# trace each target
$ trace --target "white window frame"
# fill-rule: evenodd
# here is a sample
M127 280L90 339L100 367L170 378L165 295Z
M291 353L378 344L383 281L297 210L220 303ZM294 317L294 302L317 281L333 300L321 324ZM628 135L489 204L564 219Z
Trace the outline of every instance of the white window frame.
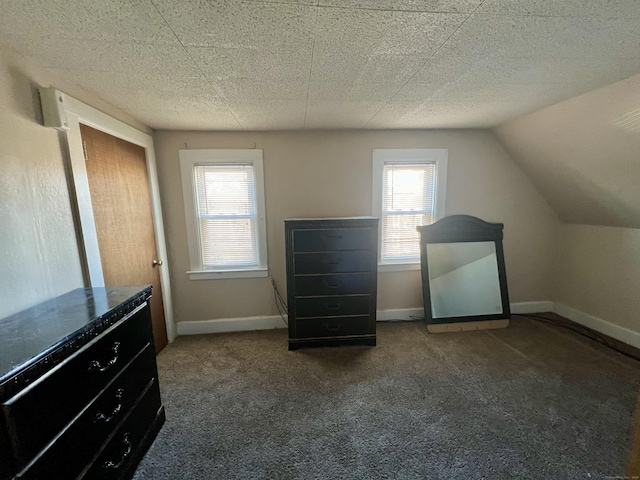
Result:
M436 167L434 221L438 220L445 216L446 183L447 177L448 149L373 149L373 156L372 214L380 219L379 226L379 244L382 245L383 168L388 164L411 165L430 163L435 163ZM397 262L384 261L382 257L382 248L379 248L378 259L378 271L389 271L420 270L420 258L418 257L408 262Z
M180 162L190 263L190 270L186 272L191 280L268 277L268 270L265 210L263 155L261 149L190 149L179 151ZM205 269L203 265L196 205L196 195L194 170L196 165L236 164L249 164L253 166L256 193L257 221L258 236L257 240L258 254L258 266L253 265L246 268L237 267L228 269Z

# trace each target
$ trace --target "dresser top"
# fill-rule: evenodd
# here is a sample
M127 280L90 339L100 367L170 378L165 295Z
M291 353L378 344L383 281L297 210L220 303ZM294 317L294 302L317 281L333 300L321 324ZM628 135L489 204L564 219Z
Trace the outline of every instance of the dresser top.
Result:
M0 384L9 377L26 368L63 344L87 331L98 320L110 315L137 298L150 295L151 286L124 286L122 287L109 287L78 289L0 320Z

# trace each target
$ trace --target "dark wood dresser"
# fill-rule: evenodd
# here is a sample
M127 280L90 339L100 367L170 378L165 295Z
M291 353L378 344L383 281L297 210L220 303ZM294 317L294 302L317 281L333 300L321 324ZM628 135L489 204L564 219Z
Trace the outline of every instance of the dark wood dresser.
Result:
M376 342L377 256L378 219L371 217L351 217L345 218L310 219L285 219L289 345L290 351L306 346L353 344L364 344L374 346Z
M131 477L138 463L164 423L165 416L159 391L149 305L151 291L149 287L113 287L76 290L0 321L0 479L122 479Z

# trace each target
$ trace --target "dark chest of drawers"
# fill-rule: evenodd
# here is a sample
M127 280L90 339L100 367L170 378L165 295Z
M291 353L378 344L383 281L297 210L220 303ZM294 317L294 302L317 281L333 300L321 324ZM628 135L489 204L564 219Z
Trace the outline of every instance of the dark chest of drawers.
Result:
M131 477L139 461L157 434L165 419L159 391L149 305L151 287L108 287L77 290L0 321L0 479L122 479Z
M285 219L289 344L290 351L305 346L353 344L376 345L377 246L378 230L378 219L371 217L351 217L324 219Z

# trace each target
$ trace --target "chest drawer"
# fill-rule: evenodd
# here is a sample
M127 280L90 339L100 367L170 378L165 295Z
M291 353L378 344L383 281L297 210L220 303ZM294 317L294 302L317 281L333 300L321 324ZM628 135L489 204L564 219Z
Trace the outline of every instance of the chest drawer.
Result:
M149 308L142 308L131 316L117 323L85 347L16 395L2 403L2 411L7 429L12 440L12 447L17 463L23 465L29 461L33 453L39 451L63 429L122 369L149 342L150 334Z
M372 263L370 251L351 251L349 252L315 253L296 253L294 256L294 274L331 273L362 272L368 272L372 270Z
M332 217L309 219L285 219L285 227L289 345L290 350L306 347L363 344L375 346L376 342L375 333L377 274L378 219L371 217Z
M125 369L73 423L63 431L54 444L47 448L29 468L19 478L34 480L48 478L52 471L60 478L77 478L86 465L90 463L94 454L107 439L109 435L135 404L148 385L156 380L154 351L150 343L146 348L136 356Z
M109 441L93 464L82 478L88 480L117 480L130 477L136 458L140 455L139 448L143 443L150 427L156 418L161 407L158 384L154 381L118 429L110 438Z
M371 273L358 273L356 274L348 274L299 276L295 277L295 296L314 296L333 295L356 294L368 294L371 290Z
M375 328L370 328L370 316L343 317L334 317L310 319L297 319L296 332L298 337L317 337L319 338L358 335L362 335L368 333L375 333Z
M354 228L350 229L334 229L312 230L298 230L294 232L293 237L294 250L298 252L318 252L348 250L370 250L372 246L371 229L359 228Z
M370 295L363 295L361 296L339 296L327 297L305 298L299 298L295 300L296 310L296 314L297 318L304 317L344 316L349 315L369 314L370 310Z

